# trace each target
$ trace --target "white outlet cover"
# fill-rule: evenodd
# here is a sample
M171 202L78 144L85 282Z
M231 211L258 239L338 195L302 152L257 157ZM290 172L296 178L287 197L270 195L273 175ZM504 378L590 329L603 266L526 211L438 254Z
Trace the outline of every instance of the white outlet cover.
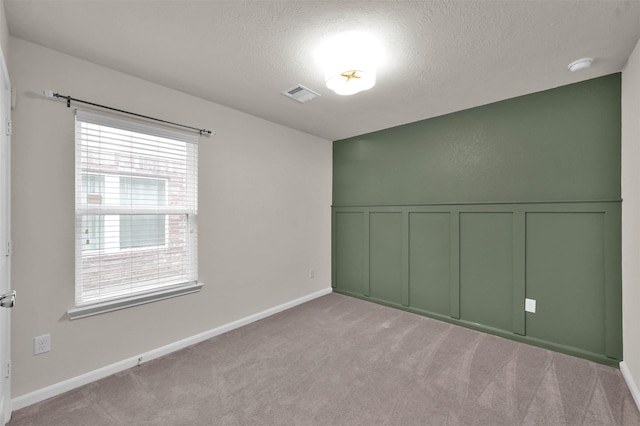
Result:
M536 313L536 300L534 299L525 298L525 311L531 313Z
M51 337L49 333L44 335L38 336L34 338L34 355L37 355L51 351Z

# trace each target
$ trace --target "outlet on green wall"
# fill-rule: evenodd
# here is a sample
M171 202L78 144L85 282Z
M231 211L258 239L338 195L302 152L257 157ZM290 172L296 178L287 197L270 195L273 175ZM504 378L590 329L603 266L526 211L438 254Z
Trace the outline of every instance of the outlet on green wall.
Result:
M613 365L622 357L621 324L620 195L621 74L615 74L344 140L334 142L333 207L333 284L336 291ZM524 296L538 300L537 313L524 313Z

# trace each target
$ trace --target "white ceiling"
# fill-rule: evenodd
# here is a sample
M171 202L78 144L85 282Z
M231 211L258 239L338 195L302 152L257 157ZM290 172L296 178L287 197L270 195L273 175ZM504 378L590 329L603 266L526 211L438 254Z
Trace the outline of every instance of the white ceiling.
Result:
M640 36L640 0L472 1L209 1L92 0L61 1L4 0L10 34L80 58L331 140L336 140L620 71ZM314 50L327 38L337 33L354 29L374 34L384 46L386 58L379 70L375 88L349 97L338 96L325 87L323 72L314 60ZM321 97L302 105L280 94L300 83L320 93ZM596 58L591 69L573 74L566 69L569 62L587 55Z

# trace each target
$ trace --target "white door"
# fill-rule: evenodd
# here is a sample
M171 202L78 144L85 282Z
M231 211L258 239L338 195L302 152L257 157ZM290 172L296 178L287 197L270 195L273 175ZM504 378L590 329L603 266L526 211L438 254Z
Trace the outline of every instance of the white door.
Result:
M0 49L0 424L4 424L9 421L11 414L10 369L10 315L14 297L11 296L10 251L10 214L11 208L10 203L11 199L10 192L10 126L11 92L9 79L4 56Z

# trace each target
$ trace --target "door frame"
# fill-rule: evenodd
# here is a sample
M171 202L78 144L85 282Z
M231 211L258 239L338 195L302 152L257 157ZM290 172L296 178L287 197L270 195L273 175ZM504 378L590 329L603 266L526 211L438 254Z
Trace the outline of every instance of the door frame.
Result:
M0 295L11 291L11 260L10 256L11 244L11 137L10 133L11 111L11 85L5 55L1 47L0 48L0 149L6 149L5 155L6 161L5 167L0 172L4 174L0 180L0 254L2 261L0 265L5 262L4 267L0 268ZM0 417L3 425L10 420L12 412L11 389L11 309L0 308Z

